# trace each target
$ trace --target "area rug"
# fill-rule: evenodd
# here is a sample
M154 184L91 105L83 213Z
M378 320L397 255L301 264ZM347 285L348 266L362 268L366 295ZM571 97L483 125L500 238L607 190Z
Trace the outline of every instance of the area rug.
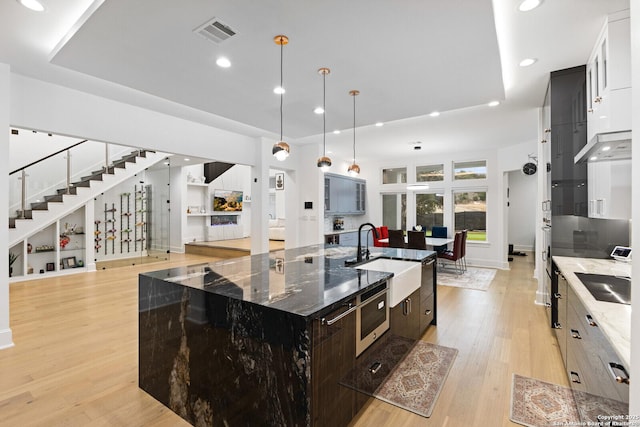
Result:
M628 404L572 389L558 385L514 374L512 386L510 419L514 422L528 427L568 426L591 425L596 426L609 424L603 423L602 419L618 420L629 412Z
M545 427L555 425L579 425L579 417L571 389L559 385L548 383L543 381L514 374L512 386L510 419L514 422L528 427Z
M458 352L458 350L422 341L416 341L386 333L385 337L373 347L371 352L358 360L357 365L341 382L341 384L396 406L415 413L424 417L429 417ZM380 363L378 370L372 369L378 366Z
M456 287L477 290L486 291L489 287L496 274L496 270L492 269L473 267L468 267L466 271L462 274L458 274L453 270L439 268L437 272L437 284L440 285Z

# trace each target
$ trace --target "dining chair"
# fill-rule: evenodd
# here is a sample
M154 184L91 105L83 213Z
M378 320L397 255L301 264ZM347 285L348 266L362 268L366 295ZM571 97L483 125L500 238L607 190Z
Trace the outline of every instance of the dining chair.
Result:
M437 254L438 259L442 259L452 261L454 268L458 274L463 274L464 272L461 259L462 243L463 237L462 232L456 232L454 239L453 248L451 251L447 251L441 252Z
M462 235L461 252L461 259L463 266L463 270L467 272L466 253L466 244L468 231L469 230L465 229L461 231Z
M425 250L427 249L426 244L425 237L425 233L422 231L408 231L407 234L408 239L407 246L408 249L420 249Z
M389 236L389 247L398 248L405 248L405 244L403 231L401 230L388 230Z
M388 247L390 243L386 242L380 242L381 239L388 239L388 229L385 225L380 227L376 227L376 232L377 230L378 237L377 238L374 234L373 238L373 242L375 247Z
M431 237L436 238L447 238L448 231L446 226L432 226L432 230L431 228L432 233ZM434 251L439 252L443 252L447 250L447 245L442 245L440 246L434 246Z

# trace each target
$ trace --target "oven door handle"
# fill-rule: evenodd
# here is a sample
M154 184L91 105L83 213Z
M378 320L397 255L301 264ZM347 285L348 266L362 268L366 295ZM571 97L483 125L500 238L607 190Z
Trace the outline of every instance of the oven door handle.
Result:
M326 320L325 317L321 318L321 324L325 325L325 324L329 326L335 323L348 315L358 309L358 305L355 305L350 308L344 312L330 320Z
M362 307L368 304L380 296L387 293L388 292L388 288L385 288L384 290L368 298L363 302L362 301L355 307Z

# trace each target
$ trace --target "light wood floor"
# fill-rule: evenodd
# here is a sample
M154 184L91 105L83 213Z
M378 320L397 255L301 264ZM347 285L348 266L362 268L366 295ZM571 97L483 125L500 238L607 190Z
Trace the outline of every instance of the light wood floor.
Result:
M168 262L132 266L41 280L10 284L11 325L16 346L0 352L0 426L188 426L185 422L137 387L137 276L139 272L210 261L212 259L191 255L172 254ZM438 426L457 427L514 425L508 420L511 376L516 373L566 385L561 359L542 307L533 305L536 286L532 278L532 256L518 257L511 263L512 271L499 271L490 289L486 292L444 287L438 288L439 326L430 328L423 340L456 348L460 351L430 418L426 419L377 400L371 400L353 422L352 426Z

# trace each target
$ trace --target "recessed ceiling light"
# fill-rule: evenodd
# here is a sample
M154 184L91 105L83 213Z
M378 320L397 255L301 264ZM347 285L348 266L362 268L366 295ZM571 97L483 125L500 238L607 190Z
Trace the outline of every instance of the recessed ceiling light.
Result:
M324 109L321 107L317 107L312 111L316 114L322 114L324 113Z
M439 113L441 112L435 111L429 114L432 117L437 117L441 114Z
M384 126L384 123L380 122L379 122L375 123L376 128L377 127L381 127Z
M527 67L533 65L536 61L537 63L537 59L533 58L525 58L527 59L523 59L519 64L520 67Z
M189 162L190 160L190 158L184 158L184 161Z
M231 65L231 63L229 59L225 57L219 57L216 61L216 63L219 67L224 68L229 68Z
M336 129L336 130L333 131L334 134L340 134L341 132L341 131Z
M283 87L279 86L278 86L273 89L273 91L274 93L280 95L285 93L285 89Z
M492 101L487 104L490 107L495 107L499 105L501 103L498 101Z
M612 148L609 146L604 146L603 148L602 146L602 151L608 151Z
M45 9L44 5L40 2L37 0L17 0L21 5L33 11L40 12L44 11Z
M590 157L590 160L593 161L597 160L597 156L594 156Z
M527 12L532 10L539 6L541 4L542 0L524 0L520 3L519 8L519 10L523 12Z
M168 162L164 162L164 165L168 166L171 164Z

